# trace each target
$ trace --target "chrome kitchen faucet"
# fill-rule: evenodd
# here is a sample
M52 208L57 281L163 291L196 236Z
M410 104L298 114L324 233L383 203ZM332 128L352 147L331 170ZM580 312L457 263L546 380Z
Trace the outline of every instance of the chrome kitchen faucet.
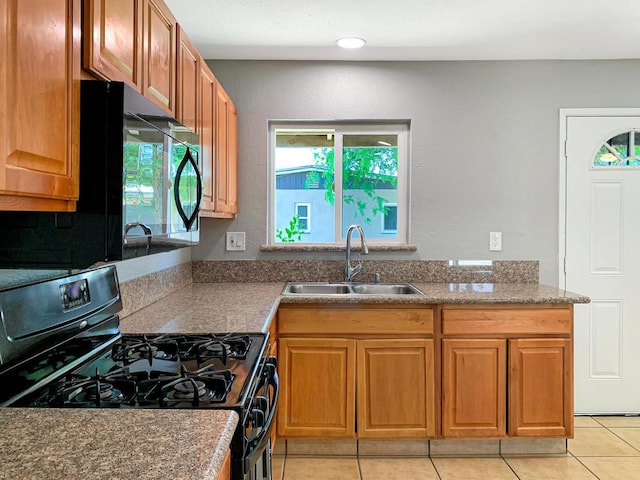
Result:
M348 228L346 236L346 249L345 272L345 282L352 282L354 277L362 270L362 265L359 261L355 267L351 267L351 237L353 230L357 230L360 236L361 244L361 254L363 255L368 254L368 249L363 230L360 225L354 224Z

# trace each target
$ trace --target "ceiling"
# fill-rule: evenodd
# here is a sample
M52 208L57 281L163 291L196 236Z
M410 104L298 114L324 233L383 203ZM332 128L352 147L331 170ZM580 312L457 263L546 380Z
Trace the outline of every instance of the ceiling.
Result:
M164 0L205 59L355 60L478 60L523 59L603 59L640 58L640 2L636 0ZM342 36L357 36L365 39L368 45L358 50L343 50L334 44Z

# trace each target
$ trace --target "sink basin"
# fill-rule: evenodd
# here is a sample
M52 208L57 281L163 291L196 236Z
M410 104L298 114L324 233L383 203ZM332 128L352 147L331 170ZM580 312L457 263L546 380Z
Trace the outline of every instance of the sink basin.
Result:
M334 283L312 282L293 282L287 284L283 290L281 295L424 295L421 291L409 283Z
M353 292L357 294L367 294L390 295L422 294L422 292L410 284L368 284L364 283L362 284L354 284L352 287Z
M289 283L284 289L283 294L322 295L345 294L351 293L350 286L345 284L312 283Z

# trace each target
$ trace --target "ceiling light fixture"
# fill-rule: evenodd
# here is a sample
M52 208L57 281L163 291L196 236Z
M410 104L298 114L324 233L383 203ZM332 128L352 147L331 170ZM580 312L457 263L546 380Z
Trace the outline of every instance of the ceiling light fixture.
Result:
M364 39L359 38L355 37L346 37L337 40L336 43L340 48L354 49L363 47L366 43Z

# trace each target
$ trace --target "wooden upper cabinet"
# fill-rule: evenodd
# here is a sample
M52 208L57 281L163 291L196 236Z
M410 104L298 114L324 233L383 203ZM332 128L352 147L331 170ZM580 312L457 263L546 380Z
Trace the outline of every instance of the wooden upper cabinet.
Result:
M144 0L143 6L143 57L142 94L169 113L175 116L176 78L176 36L177 22L162 0Z
M214 126L215 135L214 146L212 150L212 168L210 174L207 170L208 164L205 151L203 157L204 161L203 168L205 190L201 215L210 217L233 218L238 210L238 113L235 106L225 91L208 69L201 68L203 72L201 76L202 88L209 91L202 93L203 101L212 90L214 94L213 118L210 123ZM205 117L205 107L203 107L203 126L209 122ZM207 203L209 194L211 195L212 203ZM210 188L206 187L210 183Z
M199 84L201 71L200 70L200 55L197 50L190 41L184 30L178 24L177 75L176 112L176 119L193 131L197 133L200 119L199 106L200 88Z
M200 94L199 127L197 131L200 140L201 150L201 160L203 183L203 193L201 205L201 215L207 215L215 211L215 182L216 126L215 108L216 104L216 87L217 83L215 77L204 60L201 60L200 69Z
M233 214L238 213L238 136L237 127L238 119L237 110L234 103L230 101L230 111L228 120L229 124L228 131L228 170L227 174L228 178L228 211Z
M228 134L231 108L230 104L231 102L227 94L219 84L216 93L216 168L215 175L216 187L215 208L216 212L225 213L230 212L229 201L229 179L228 175L229 151Z
M79 105L81 0L4 0L0 5L0 210L73 211L79 194L78 156L79 136Z
M435 423L434 362L433 339L368 339L357 341L357 422L359 438L421 438L434 437L436 432Z
M138 91L141 90L142 56L143 35L142 25L143 0L84 0L84 24L83 67L87 70L104 79L125 82Z
M85 0L84 39L83 67L103 79L125 82L170 114L176 117L177 23L174 17L162 0ZM191 72L191 80L197 79L197 69ZM187 115L196 115L194 106Z

